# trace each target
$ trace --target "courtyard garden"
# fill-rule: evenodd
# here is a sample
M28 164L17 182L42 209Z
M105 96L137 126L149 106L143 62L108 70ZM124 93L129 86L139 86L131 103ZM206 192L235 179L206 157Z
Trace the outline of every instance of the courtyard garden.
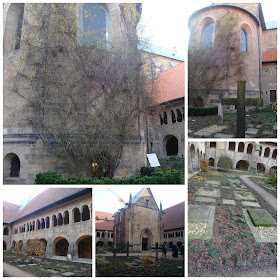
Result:
M149 277L153 276L162 277L184 277L184 259L160 258L157 261L154 256L150 255L144 256L118 256L115 258L112 256L98 257L96 261L96 276L109 277L113 276L116 277Z
M21 255L17 255L10 251L5 251L3 255L3 261L19 269L29 273L37 277L92 277L92 266L91 264L75 262L66 261L51 259L40 257L34 257Z
M212 170L211 171L198 173L189 178L188 193L189 218L188 241L188 276L192 277L199 276L240 276L240 272L252 276L257 276L257 273L263 273L269 269L269 275L261 275L264 276L276 276L277 260L277 236L276 223L277 219L276 206L276 187L269 181L267 176L247 174L251 180L274 197L275 201L275 205L271 205L257 192L247 186L242 179L246 172L229 171L223 172Z
M210 109L209 114L205 115L203 113L199 112L193 115L189 115L188 121L189 137L195 138L208 137L215 137L220 138L220 134L225 136L221 138L228 138L227 135L236 135L237 113L225 113L223 117L223 124L220 131L218 131L219 127L214 127L213 124L217 124L217 110L213 113ZM276 126L277 117L276 114L276 109L275 105L270 105L260 109L250 110L246 113L246 126L250 131L250 138L275 138L277 129Z

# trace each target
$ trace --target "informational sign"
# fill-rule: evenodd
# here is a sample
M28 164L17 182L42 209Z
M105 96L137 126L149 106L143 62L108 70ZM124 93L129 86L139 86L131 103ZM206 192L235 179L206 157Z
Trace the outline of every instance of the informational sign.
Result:
M160 165L159 161L158 160L157 155L154 153L150 154L147 154L147 157L149 162L151 166L152 167L159 167Z

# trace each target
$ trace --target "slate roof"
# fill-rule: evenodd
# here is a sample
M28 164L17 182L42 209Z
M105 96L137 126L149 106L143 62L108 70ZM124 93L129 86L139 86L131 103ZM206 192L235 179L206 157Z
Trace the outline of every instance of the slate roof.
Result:
M163 220L164 230L169 230L179 228L184 228L185 222L185 202L184 202L177 204L162 211L166 213L163 216Z
M262 62L277 62L277 49L275 48L276 49L272 49L264 50L263 54L263 58Z
M99 211L95 211L95 214L96 220L105 220L107 217L107 220L114 220L114 214L112 213L103 212Z
M14 204L9 202L3 201L3 221L4 223L8 223L12 222L15 218L19 211L19 205Z
M113 231L113 229L114 223L112 222L99 222L101 223L96 223L96 230L104 230Z
M26 216L33 213L34 212L39 211L43 208L59 202L66 198L84 191L87 190L84 188L50 188L42 192L35 197L19 212L15 215L13 221L17 220Z
M185 63L183 62L167 70L160 73L158 77L154 82L154 99L156 104L166 103L172 101L179 99L183 99L185 95ZM151 89L152 81L148 81L148 87Z

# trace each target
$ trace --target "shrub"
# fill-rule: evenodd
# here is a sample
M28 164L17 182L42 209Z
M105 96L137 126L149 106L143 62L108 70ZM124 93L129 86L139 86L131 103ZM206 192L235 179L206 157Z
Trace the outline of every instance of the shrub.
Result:
M191 116L199 116L212 115L216 115L218 112L218 107L216 106L214 107L188 107L188 115Z
M26 252L28 255L43 256L45 253L46 247L46 243L44 241L37 239L32 239L32 240L27 241Z
M276 172L271 172L270 171L269 176L267 180L268 183L276 187L277 185L277 177L275 173Z
M35 180L35 184L181 184L182 182L180 172L181 171L167 168L160 168L151 170L147 168L143 169L143 174L151 174L149 175L144 175L132 176L128 178L123 179L113 178L113 179L105 177L99 178L101 179L95 178L87 178L69 177L67 178L53 172L41 173L37 174Z

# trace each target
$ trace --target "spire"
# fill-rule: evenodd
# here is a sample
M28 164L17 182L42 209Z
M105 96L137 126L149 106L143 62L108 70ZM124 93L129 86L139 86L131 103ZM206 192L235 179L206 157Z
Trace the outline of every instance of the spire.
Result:
M132 196L130 192L129 202L130 206L132 203Z

